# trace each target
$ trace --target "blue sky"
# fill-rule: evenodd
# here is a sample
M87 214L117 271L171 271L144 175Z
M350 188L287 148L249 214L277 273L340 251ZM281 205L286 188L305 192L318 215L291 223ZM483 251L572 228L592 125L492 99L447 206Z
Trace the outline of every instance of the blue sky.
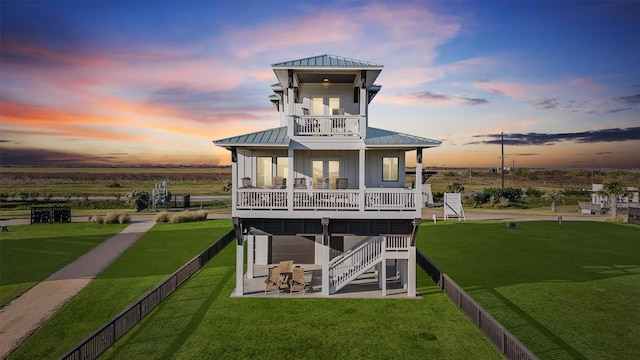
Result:
M3 1L0 5L0 163L40 165L72 164L229 164L229 152L213 147L211 140L278 126L278 115L268 101L270 86L276 80L269 64L328 53L383 64L384 69L378 80L383 89L370 106L370 125L444 141L441 147L424 152L427 166L499 167L498 135L504 131L506 162L521 167L585 167L640 168L640 2L552 1L419 1L415 2L311 1L132 1L53 2Z

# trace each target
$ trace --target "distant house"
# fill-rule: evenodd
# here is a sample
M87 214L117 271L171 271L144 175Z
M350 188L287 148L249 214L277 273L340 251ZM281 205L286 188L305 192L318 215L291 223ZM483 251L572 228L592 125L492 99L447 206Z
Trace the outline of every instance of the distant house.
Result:
M592 204L601 206L601 208L609 208L614 201L614 199L610 199L610 197L602 192L603 188L603 184L592 184ZM638 190L634 187L626 187L627 193L615 199L615 202L620 205L622 204L635 203L639 203L639 194ZM628 207L628 205L621 205L624 207Z
M330 296L368 270L375 268L380 290L386 295L387 268L398 274L408 296L416 296L416 256L415 241L424 203L422 181L416 181L414 187L407 187L405 180L405 152L416 151L416 175L423 171L423 149L440 146L440 141L369 126L369 104L382 87L374 83L384 66L375 63L331 55L322 55L302 59L271 64L278 82L271 86L274 94L269 97L280 117L280 127L217 140L213 144L230 150L232 163L232 217L238 237L236 296L244 295L244 254L247 253L247 277L253 277L253 266L275 264L284 260L292 260L297 264L311 264L322 267L321 293Z

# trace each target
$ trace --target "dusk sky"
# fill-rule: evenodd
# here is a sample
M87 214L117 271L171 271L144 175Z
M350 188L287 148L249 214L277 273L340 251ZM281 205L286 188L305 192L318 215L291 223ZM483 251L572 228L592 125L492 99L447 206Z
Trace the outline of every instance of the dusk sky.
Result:
M439 148L424 151L425 166L500 167L500 132L505 132L505 165L519 167L640 168L640 2L550 1L292 1L164 1L0 1L0 165L131 164L229 165L229 151L213 146L213 140L279 126L279 115L267 99L276 80L270 64L324 54L338 55L385 65L377 81L383 88L370 105L368 125L444 141Z

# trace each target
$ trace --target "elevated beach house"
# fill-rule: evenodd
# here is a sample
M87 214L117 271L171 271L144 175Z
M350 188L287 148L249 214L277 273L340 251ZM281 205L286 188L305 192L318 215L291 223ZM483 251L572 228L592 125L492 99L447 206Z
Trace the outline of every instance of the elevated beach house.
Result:
M413 183L405 181L405 156L407 152L415 152L416 174L422 174L423 149L439 146L439 141L369 126L369 105L381 88L374 82L384 67L379 64L332 55L321 55L272 65L277 80L270 99L279 115L281 126L253 133L215 140L214 144L230 150L232 163L232 216L237 235L237 267L236 296L245 295L244 280L253 278L255 266L274 265L286 260L320 269L321 278L320 295L332 295L365 272L375 274L378 286L383 295L387 294L387 278L393 276L411 298L416 295L416 263L415 240L424 204L422 178ZM247 272L243 271L246 250Z

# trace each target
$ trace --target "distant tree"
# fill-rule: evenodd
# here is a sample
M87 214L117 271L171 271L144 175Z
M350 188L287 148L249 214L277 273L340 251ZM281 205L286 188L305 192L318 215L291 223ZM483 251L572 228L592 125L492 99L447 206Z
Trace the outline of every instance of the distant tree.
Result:
M231 191L232 187L232 183L231 182L227 182L223 187L222 191L227 192Z
M456 182L452 182L452 183L448 185L446 190L447 190L448 193L460 193L464 191L464 186L460 183Z
M30 193L26 191L21 191L17 194L18 196L22 202L26 202L28 201L30 197Z
M551 211L553 212L557 212L557 201L561 200L564 196L565 195L560 192L558 192L554 190L544 195L547 197L552 200L551 207Z
M611 208L611 214L613 218L617 218L617 199L618 197L626 194L626 190L627 186L626 183L620 180L608 180L603 183L603 187L602 192L607 195L608 195Z
M127 205L134 207L136 211L140 211L149 208L149 201L150 197L148 192L133 190L125 195L125 201Z

